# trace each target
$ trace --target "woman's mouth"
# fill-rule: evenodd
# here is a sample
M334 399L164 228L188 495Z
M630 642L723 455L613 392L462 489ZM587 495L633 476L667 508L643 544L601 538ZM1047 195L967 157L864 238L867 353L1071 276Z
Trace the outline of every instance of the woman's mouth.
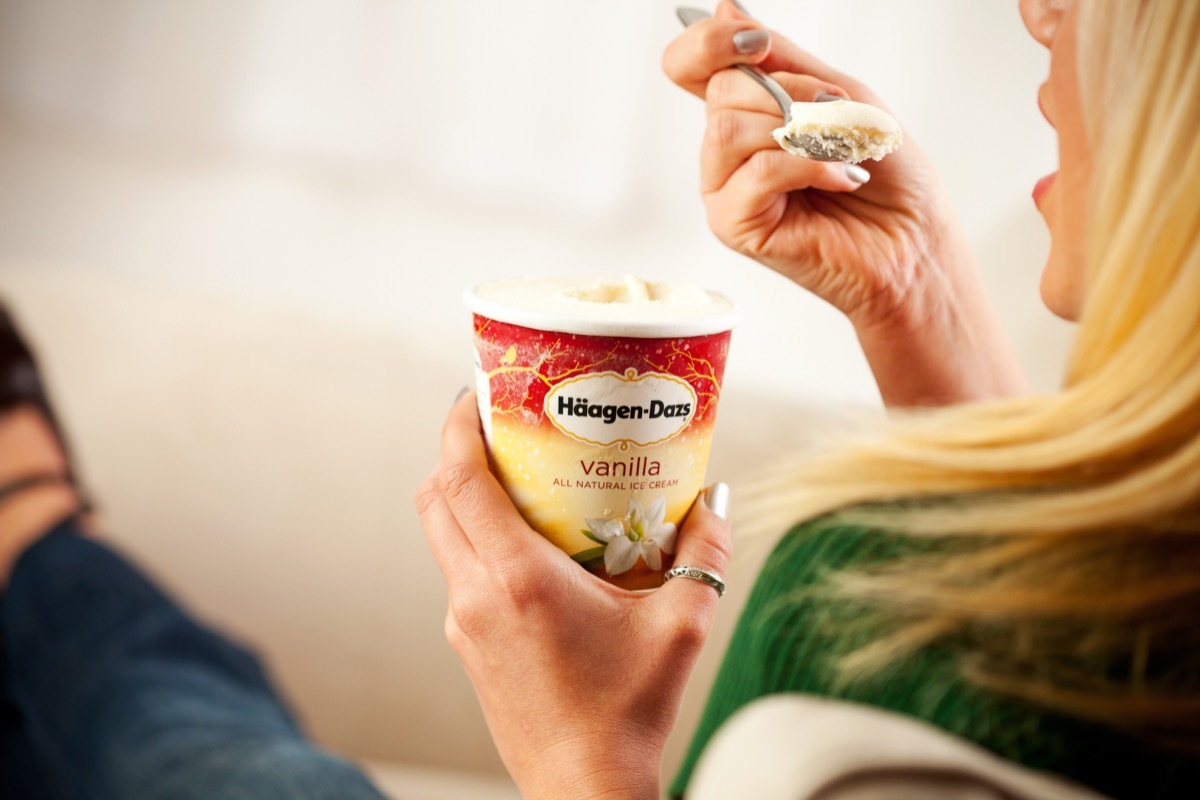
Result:
M1032 197L1035 204L1040 210L1042 199L1050 188L1058 174L1059 173L1055 172L1039 179L1036 184L1032 193Z

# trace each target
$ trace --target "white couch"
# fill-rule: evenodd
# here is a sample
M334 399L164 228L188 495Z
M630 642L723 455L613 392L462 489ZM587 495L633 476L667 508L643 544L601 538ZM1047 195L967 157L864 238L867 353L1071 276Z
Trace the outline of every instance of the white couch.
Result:
M0 265L0 292L34 342L87 483L115 540L199 615L259 650L317 741L370 765L382 785L408 799L513 797L469 684L443 637L445 589L412 510L412 493L436 459L438 430L455 394L470 378L469 362L447 364L435 348L415 346L412 338L262 305L174 291L73 270ZM709 474L735 485L773 447L804 438L815 417L791 417L781 429L768 400L729 388L723 401ZM679 731L668 747L667 772L677 763L761 553L747 546L730 575L715 633L690 690Z

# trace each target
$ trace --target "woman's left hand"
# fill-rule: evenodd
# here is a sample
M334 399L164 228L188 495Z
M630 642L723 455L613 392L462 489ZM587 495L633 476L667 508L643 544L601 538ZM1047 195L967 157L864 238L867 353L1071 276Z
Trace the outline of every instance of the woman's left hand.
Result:
M695 580L675 580L647 595L621 590L589 574L525 522L489 469L474 392L456 402L443 430L441 463L417 493L417 505L428 542L447 580L450 600L445 633L472 680L496 746L524 798L658 798L662 748L678 714L684 687L710 629L717 603L716 590ZM729 561L729 526L699 499L679 532L677 560L723 574Z

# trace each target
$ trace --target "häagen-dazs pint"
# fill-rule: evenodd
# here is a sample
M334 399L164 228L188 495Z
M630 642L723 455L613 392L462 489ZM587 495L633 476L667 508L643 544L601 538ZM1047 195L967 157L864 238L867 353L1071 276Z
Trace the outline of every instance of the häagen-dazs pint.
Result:
M724 296L689 285L648 282L632 277L617 281L526 278L484 283L467 289L464 300L473 314L476 375L480 412L494 471L527 522L591 572L625 589L657 588L672 563L678 527L702 488L730 338L740 312Z

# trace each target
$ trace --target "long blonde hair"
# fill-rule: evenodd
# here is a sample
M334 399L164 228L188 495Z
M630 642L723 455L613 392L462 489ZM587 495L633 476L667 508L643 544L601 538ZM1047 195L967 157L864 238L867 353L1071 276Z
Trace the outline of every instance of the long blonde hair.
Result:
M966 679L1074 715L1200 748L1200 634L1192 632L1200 615L1200 3L1190 0L1082 2L1078 22L1081 89L1096 164L1088 207L1087 293L1062 391L1054 394L893 416L882 429L817 458L797 456L741 503L752 510L754 526L779 526L832 511L834 519L921 537L945 537L936 555L833 576L829 586L841 596L865 600L883 625L874 643L843 658L844 676L866 675L914 650L950 636L972 643L959 665ZM890 506L886 500L929 499Z

